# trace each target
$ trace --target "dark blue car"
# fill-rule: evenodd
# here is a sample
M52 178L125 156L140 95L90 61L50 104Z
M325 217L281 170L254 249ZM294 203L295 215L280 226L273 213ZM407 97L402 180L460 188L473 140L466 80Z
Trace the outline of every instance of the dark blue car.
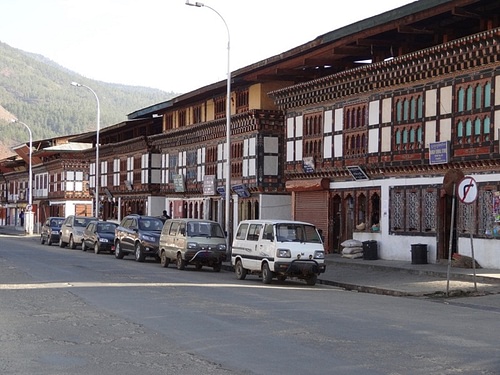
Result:
M82 241L82 250L85 251L90 250L94 250L95 254L98 254L102 251L113 252L114 248L115 230L118 225L119 224L107 221L90 221L87 225L84 231Z
M54 243L58 243L60 238L60 232L61 226L65 218L61 217L48 217L44 223L41 228L40 240L41 244L46 244L50 246Z

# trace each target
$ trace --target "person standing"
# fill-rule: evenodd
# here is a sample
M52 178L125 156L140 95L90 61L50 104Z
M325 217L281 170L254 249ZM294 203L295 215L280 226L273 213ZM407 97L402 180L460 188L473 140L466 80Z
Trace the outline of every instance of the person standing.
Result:
M21 210L20 214L19 212L20 226L23 227L24 227L24 211Z
M163 210L163 212L162 217L168 220L168 219L172 219L171 218L168 214L166 210Z

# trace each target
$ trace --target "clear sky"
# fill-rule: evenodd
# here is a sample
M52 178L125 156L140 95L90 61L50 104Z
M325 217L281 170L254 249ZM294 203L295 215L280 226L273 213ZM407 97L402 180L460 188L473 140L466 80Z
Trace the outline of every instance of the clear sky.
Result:
M212 9L186 6L184 0L0 0L0 41L12 47L42 55L67 68L86 77L100 81L150 87L178 93L184 93L227 78L227 56L228 34L222 19ZM412 2L403 0L208 0L203 3L216 10L228 24L230 39L230 67L232 71L281 53L312 40L321 35L357 21L370 17Z

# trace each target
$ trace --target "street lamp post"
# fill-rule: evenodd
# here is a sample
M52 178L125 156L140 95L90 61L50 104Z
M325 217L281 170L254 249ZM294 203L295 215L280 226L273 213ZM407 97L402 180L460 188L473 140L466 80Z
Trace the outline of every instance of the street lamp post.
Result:
M200 2L190 3L189 0L186 0L186 5L198 7L205 7L216 13L223 21L227 31L227 36L228 40L227 45L227 84L226 107L226 169L227 173L226 177L225 198L226 203L225 210L225 217L226 215L225 226L228 239L231 233L230 216L231 184L231 175L230 146L231 124L230 120L231 114L231 83L230 60L230 34L228 26L225 20L219 12L213 8Z
M26 207L25 224L25 229L28 234L33 235L33 230L34 224L32 207L33 203L32 186L33 177L32 172L32 132L28 125L16 119L15 122L16 122L25 126L29 133L29 170L28 193L28 206Z
M100 117L100 106L99 99L97 95L94 90L87 86L76 82L71 82L71 85L78 87L83 87L89 90L94 96L96 100L97 106L96 141L95 166L95 203L94 216L98 218L99 216L99 149Z

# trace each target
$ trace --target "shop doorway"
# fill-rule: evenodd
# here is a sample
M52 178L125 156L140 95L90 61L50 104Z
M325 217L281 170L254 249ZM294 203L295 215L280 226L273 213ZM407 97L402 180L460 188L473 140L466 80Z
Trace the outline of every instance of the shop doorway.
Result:
M340 196L337 194L330 199L330 213L331 211L330 220L331 235L330 233L331 240L330 243L332 244L329 252L334 253L340 253L341 249L342 223L341 216L342 218L342 201Z

